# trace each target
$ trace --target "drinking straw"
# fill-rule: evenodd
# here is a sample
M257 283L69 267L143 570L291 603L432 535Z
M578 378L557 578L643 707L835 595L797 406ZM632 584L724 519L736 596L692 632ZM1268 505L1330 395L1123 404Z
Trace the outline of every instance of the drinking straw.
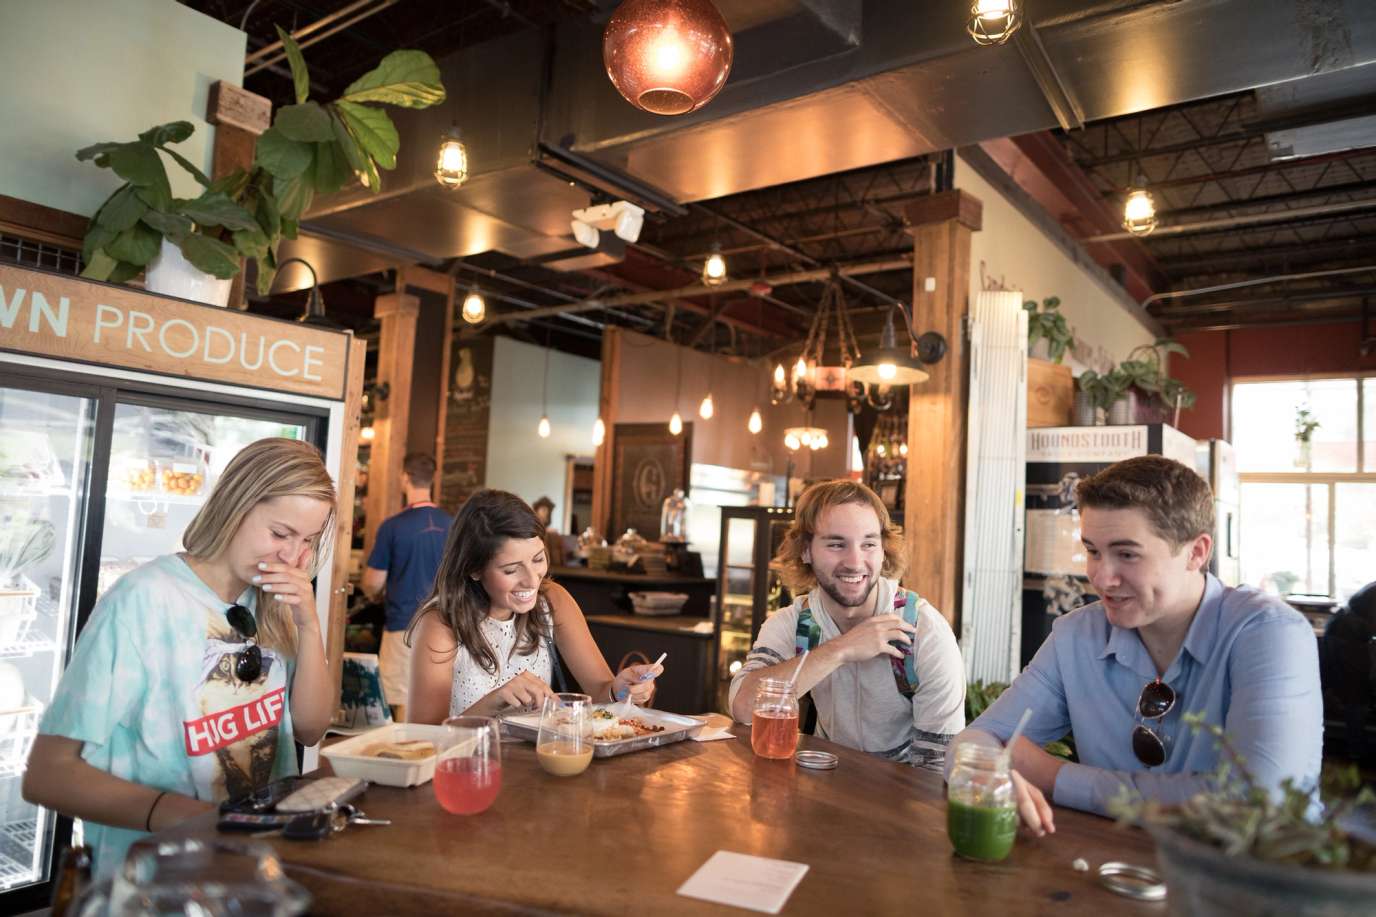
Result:
M810 649L805 649L800 659L799 663L787 684L787 691L791 694L794 686L802 669Z
M627 697L623 703L620 715L624 717L630 713L632 706L632 696L628 687ZM661 656L649 667L652 669L662 663L667 656L667 651L661 653ZM640 681L647 681L650 677L648 672L641 676Z
M1026 724L1030 718L1032 712L1030 707L1024 709L1024 711L1013 733L1005 747L1003 756L1005 760L1005 764L1011 764L1011 758L1016 741L1020 738Z

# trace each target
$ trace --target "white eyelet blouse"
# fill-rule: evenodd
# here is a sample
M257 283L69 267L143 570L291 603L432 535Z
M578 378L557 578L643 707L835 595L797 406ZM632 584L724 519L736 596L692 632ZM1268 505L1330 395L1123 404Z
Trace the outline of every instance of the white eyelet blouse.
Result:
M495 675L484 669L466 647L459 646L454 662L449 716L460 715L479 700L524 671L529 671L549 684L552 677L552 661L547 642L542 641L534 653L523 655L515 654L517 615L505 621L484 618L480 624L481 633L492 648L500 665ZM539 613L551 615L547 601L541 596Z

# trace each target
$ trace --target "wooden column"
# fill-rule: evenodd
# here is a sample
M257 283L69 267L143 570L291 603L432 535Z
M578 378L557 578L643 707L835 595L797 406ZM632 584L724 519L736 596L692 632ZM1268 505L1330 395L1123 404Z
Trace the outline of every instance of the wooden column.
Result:
M270 100L222 80L211 85L206 120L215 127L211 179L219 179L239 169L249 170L252 166L258 136L269 128L272 108ZM248 309L245 294L244 260L240 259L241 270L234 277L228 302L230 308L242 310Z
M905 583L928 599L954 626L959 617L958 598L961 592L968 387L968 354L964 328L969 309L971 233L982 228L982 202L965 192L955 190L928 195L907 206L906 215L914 240L913 295L914 334L936 331L946 339L947 353L941 360L926 367L932 378L910 388L907 473L905 497L905 539L908 562Z
M611 533L606 530L611 517L611 505L613 486L612 450L615 424L619 407L620 359L622 340L620 329L610 325L605 331L602 339L599 414L605 425L606 433L603 445L596 447L594 453L592 512L592 526L611 541Z
M362 392L366 365L367 343L354 338L350 343L349 358L346 378L345 421L342 443L342 471L337 485L338 495L334 546L331 558L332 573L330 581L333 591L329 598L328 621L325 635L325 649L335 698L340 696L349 593L353 590L348 577L352 540L353 513L356 484L356 460L359 444Z
M411 368L415 345L419 303L417 297L402 292L380 295L375 301L374 313L381 325L378 352L377 385L388 385L388 398L376 400L373 416L374 437L372 441L366 502L365 556L371 549L378 527L382 521L402 509L400 476L406 449L412 382Z

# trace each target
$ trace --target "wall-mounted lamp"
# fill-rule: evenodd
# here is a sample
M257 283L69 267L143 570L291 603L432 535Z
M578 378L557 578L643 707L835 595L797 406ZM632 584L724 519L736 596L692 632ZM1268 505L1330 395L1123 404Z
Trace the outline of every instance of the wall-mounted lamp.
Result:
M317 273L312 265L301 257L292 257L281 262L278 267L279 275L282 268L294 262L304 265L311 275L311 287L305 311L297 318L298 322L332 331L348 330L344 326L328 318L319 285Z
M925 381L931 376L923 367L940 361L946 353L947 345L943 336L936 332L928 332L916 338L912 334L910 318L902 303L895 303L888 315L879 348L867 355L849 370L847 379L871 386L885 386L908 385ZM917 356L913 356L907 339L902 347L897 345L894 316L895 310L903 316L907 337L917 344Z

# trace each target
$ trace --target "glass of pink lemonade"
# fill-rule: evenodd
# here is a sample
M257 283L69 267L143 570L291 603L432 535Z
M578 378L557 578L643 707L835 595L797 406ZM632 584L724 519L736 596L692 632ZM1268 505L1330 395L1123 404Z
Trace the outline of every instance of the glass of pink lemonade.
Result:
M544 699L536 747L537 759L544 770L554 776L572 776L582 773L589 765L593 755L592 739L587 718L591 705L591 697L585 694L561 693Z
M498 721L487 717L460 716L447 719L443 722L444 734L438 741L439 751L433 782L437 800L444 809L452 814L469 815L483 812L493 804L500 790L502 779L500 728Z

